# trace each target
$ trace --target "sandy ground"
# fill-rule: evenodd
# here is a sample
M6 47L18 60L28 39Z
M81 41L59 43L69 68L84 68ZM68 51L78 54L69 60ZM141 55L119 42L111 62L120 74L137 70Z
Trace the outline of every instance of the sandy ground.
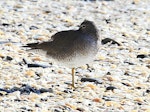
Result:
M70 0L66 1L60 0L1 0L0 3L0 112L150 112L150 6L150 0L123 0L101 1L74 1ZM52 35L59 31L73 29L77 29L79 24L86 19L94 21L99 31L100 36L100 40L110 38L121 44L119 45L109 43L107 44L99 45L99 51L94 60L93 64L90 64L90 69L88 66L84 65L76 69L76 74L75 79L77 88L73 90L67 83L71 83L71 71L70 69L50 61L44 55L28 52L23 48L21 46L27 43L45 41L50 39ZM47 67L46 68L40 67L29 67L28 64L41 64ZM82 82L83 78L87 78L92 80L94 82L90 82L86 79L85 82Z

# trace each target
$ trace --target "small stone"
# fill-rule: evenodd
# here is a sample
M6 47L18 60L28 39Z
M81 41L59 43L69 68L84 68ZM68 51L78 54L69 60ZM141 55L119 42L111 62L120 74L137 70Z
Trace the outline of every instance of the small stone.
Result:
M96 89L97 87L96 86L92 84L88 84L87 87L90 87L92 89Z
M150 65L146 65L146 68L147 66L150 70Z
M81 82L93 82L97 84L102 84L102 81L99 80L94 78L81 78Z
M52 93L53 92L52 88L46 89L42 88L38 91L40 91L40 93L44 93L47 92Z
M119 46L120 46L120 44L114 40L109 38L106 38L101 41L103 45L104 44L111 43L111 44L115 44Z
M126 81L127 82L122 82L123 85L131 87L132 86L131 83L130 83Z
M103 96L102 99L106 101L111 101L111 98L107 96Z
M38 95L34 93L30 93L30 96L28 98L30 101L35 102L38 97L39 99L39 96Z
M34 77L36 75L34 71L30 70L28 70L28 72L27 70L25 74L30 77Z
M65 93L72 93L72 91L71 91L67 89L68 90L64 90Z
M2 23L3 26L7 27L11 24L8 23Z
M15 4L17 5L14 5L14 8L18 9L19 8L23 8L23 5L19 4Z
M7 91L1 91L0 89L0 96L6 95L7 93Z
M144 102L143 98L142 98L138 97L140 98L135 98L134 101L136 101L140 103Z
M150 35L150 31L147 31L146 34Z
M76 106L66 103L65 105L75 110L76 110Z
M4 54L0 53L0 57L3 58L5 57Z
M35 104L35 107L42 107L38 104Z
M122 32L122 36L129 38L131 38L138 39L139 37L140 36L133 32Z
M114 89L118 89L116 87L112 86L108 86L106 89L106 91L110 90L113 91Z
M14 43L9 42L5 43L5 46L13 46L13 44Z
M4 35L4 33L1 29L0 31L0 35Z
M63 70L58 70L59 75L60 74L63 74Z
M113 101L107 101L106 103L105 101L105 105L108 107L114 106L112 105L114 104Z
M40 100L44 102L48 101L48 99L46 98L41 98Z
M130 65L134 65L134 63L126 61L123 62L126 63Z
M39 57L36 57L31 59L34 61L41 61L43 60Z
M99 103L103 102L102 101L102 99L98 98L94 98L93 101Z
M10 61L14 59L13 58L9 56L6 56L6 60Z
M81 112L85 112L85 109L77 107L79 108L75 109Z
M44 41L45 40L44 37L40 36L37 38L35 39L37 40Z
M112 23L111 22L111 19L102 19L108 24Z
M106 75L111 75L111 73L109 72L107 72Z
M29 29L31 30L33 30L40 29L36 26L30 26Z
M115 69L117 67L114 63L113 65L112 63L111 68Z
M29 68L34 67L40 67L45 68L50 67L46 65L36 64L27 64L27 65Z
M49 10L44 10L43 13L48 14L52 12Z
M103 80L114 81L118 80L113 77L109 75L105 76L104 75Z
M106 57L101 55L101 56L98 57L99 60L105 60L106 58Z
M150 93L150 89L148 89L147 88L146 93Z
M132 4L138 4L140 1L141 0L133 0Z
M146 58L148 57L148 56L144 54L139 54L141 55L137 55L137 58L143 58L141 59Z

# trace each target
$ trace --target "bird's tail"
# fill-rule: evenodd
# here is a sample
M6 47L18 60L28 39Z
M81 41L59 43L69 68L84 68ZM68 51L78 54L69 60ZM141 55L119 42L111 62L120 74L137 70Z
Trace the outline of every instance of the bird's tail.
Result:
M30 43L28 44L27 44L24 46L21 47L28 47L32 49L40 49L38 47L39 43Z
M43 49L42 48L41 44L39 43L30 43L28 44L24 45L26 46L21 46L23 47L30 48L25 50L28 51L30 52L31 50L32 52L42 55L40 54L45 55L46 55L47 52Z

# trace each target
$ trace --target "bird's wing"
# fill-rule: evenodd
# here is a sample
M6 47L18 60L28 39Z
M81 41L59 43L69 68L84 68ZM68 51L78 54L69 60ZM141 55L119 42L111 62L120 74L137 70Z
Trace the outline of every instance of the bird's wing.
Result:
M77 35L75 31L73 30L69 30L67 31L62 31L57 33L51 37L53 41L51 41L52 46L60 47L64 48L62 47L68 47L66 46L72 44L72 43L77 36L75 35Z
M61 33L59 32L55 34L54 34L49 41L44 42L30 43L29 43L24 46L21 47L28 47L32 49L30 50L35 49L40 49L44 50L48 48L48 44L50 46L52 42L53 44L53 41L57 41L57 38L58 40L61 36Z
M58 54L65 55L66 53L66 52L70 51L71 54L73 51L73 47L74 47L73 43L75 39L77 36L75 31L73 30L68 30L70 31L65 31L59 32L52 36L53 41L51 41L49 45L49 49L47 53L48 54L52 56L57 56Z
M53 39L46 42L38 43L30 43L25 46L22 47L29 47L32 49L30 50L38 49L43 50L47 52L47 54L54 56L54 55L58 55L58 53L62 52L62 54L68 51L72 51L73 53L72 49L72 45L77 36L76 32L73 30L71 30L67 31L62 31L55 34L51 37Z

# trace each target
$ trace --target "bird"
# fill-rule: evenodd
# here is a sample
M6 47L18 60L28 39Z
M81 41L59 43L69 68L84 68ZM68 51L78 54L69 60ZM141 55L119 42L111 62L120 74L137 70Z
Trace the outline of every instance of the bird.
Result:
M78 26L80 27L76 30L67 30L58 32L51 36L51 39L47 41L34 43L29 43L22 47L28 47L32 50L34 50L38 49L43 51L46 52L46 55L51 58L55 61L64 66L72 69L72 73L71 71L72 77L72 87L75 88L75 83L74 78L75 72L75 68L83 65L88 64L94 60L94 58L98 51L98 40L99 36L98 34L98 30L93 21L85 20Z

